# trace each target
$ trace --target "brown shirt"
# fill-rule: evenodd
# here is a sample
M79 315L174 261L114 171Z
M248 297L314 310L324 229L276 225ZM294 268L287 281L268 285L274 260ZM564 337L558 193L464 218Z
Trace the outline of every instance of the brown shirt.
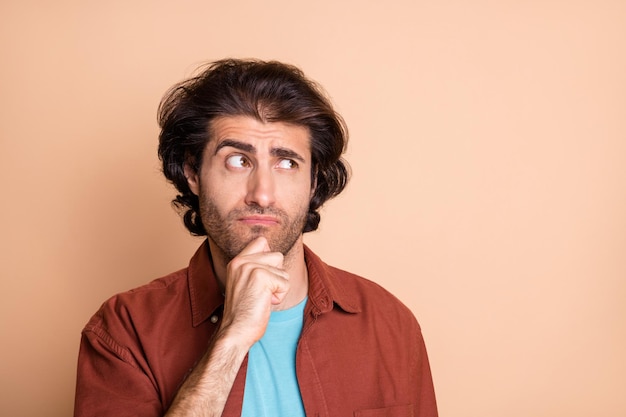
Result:
M430 369L419 325L407 307L375 283L325 264L306 247L305 257L309 275L309 291L302 332L297 348L296 361L297 375L306 415L335 417L346 416L404 416L435 417L437 412ZM205 352L210 339L220 324L223 301L211 264L206 241L191 259L189 267L108 300L90 320L83 331L80 347L75 404L75 416L155 417L164 415L185 377ZM247 364L245 359L228 398L223 416L240 416Z

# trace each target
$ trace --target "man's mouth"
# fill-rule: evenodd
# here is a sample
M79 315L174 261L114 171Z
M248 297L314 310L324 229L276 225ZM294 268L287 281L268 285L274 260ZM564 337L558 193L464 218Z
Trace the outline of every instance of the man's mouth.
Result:
M274 226L280 224L279 219L273 216L263 215L252 215L246 216L237 219L244 224L254 226Z

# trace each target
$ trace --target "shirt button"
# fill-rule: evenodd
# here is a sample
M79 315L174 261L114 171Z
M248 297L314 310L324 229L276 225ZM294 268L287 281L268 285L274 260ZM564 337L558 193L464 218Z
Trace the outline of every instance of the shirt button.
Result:
M212 315L210 318L211 323L215 324L216 323L218 322L219 318L217 315Z

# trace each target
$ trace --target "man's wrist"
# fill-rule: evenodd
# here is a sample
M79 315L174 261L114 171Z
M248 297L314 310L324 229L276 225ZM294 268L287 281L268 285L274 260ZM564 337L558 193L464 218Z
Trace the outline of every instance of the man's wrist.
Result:
M222 352L228 352L236 357L239 356L245 356L248 352L254 343L249 337L244 336L241 332L229 325L227 325L219 329L214 340L212 351L218 350Z

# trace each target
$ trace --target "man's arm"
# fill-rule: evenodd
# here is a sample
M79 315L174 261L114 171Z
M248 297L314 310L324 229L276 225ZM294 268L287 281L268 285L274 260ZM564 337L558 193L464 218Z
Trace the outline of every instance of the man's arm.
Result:
M251 346L263 336L268 323L272 305L281 304L289 288L288 275L282 268L283 258L282 254L269 252L269 247L265 238L258 238L252 242L235 258L228 265L225 286L225 303L222 324L208 350L177 393L165 417L221 416L230 392L242 363Z
M163 406L150 375L145 373L135 359L131 351L121 344L108 332L102 316L99 311L89 322L82 333L78 361L74 415L76 417L101 416L121 417L126 416L135 416L154 417L163 415Z
M223 410L241 364L249 349L238 345L233 339L223 334L218 334L206 353L189 376L178 392L170 408L166 414L167 417L188 416L220 416Z

